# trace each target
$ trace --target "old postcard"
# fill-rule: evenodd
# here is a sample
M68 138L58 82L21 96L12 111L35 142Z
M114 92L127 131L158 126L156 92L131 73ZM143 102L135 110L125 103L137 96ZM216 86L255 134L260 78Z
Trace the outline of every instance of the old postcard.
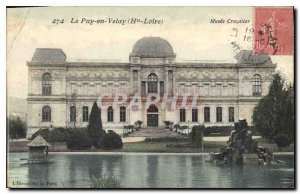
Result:
M244 188L295 189L295 146L294 51L294 7L7 7L7 188L192 188L237 189Z

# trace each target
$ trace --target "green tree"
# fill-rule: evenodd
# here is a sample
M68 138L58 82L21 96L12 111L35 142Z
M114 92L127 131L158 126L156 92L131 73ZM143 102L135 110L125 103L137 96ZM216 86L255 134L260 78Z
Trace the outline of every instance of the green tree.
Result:
M14 139L22 138L26 137L26 132L27 127L25 122L21 120L21 118L17 116L10 116L7 118L8 122L9 138Z
M271 139L276 135L281 133L287 135L289 138L293 138L294 130L294 117L293 98L292 101L289 97L290 89L287 89L284 80L281 75L277 73L274 75L272 83L269 90L269 93L259 101L258 105L254 108L252 117L253 123L257 130L261 132L262 136Z
M190 134L190 141L193 147L202 147L203 145L203 131L205 130L205 126L203 125L195 125L195 127L194 125Z
M89 123L87 129L87 131L89 135L93 141L93 145L96 146L100 138L105 134L105 130L103 130L102 122L101 118L101 114L96 102L94 102L90 115L89 119Z

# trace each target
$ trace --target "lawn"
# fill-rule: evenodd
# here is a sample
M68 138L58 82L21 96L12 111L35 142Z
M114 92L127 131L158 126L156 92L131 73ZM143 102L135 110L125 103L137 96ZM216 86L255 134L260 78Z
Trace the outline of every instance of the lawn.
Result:
M167 153L165 152L176 153L197 153L202 152L202 148L195 148L189 147L188 148L187 143L183 142L177 143L179 142L173 143L175 142L137 142L133 143L126 143L123 145L123 149L119 151L128 152L160 152ZM225 145L225 142L204 142L204 146L203 152L208 152L219 151L219 148Z

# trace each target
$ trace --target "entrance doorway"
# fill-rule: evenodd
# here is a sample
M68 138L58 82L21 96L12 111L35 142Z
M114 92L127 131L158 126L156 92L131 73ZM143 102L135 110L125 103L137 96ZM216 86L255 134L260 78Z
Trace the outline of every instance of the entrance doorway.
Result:
M155 105L151 105L147 110L147 126L150 127L158 127L158 110L156 106Z

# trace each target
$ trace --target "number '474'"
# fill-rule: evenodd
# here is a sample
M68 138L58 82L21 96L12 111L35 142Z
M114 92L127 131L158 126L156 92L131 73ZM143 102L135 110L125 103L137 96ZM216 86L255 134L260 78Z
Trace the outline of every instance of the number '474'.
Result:
M64 23L64 19L53 19L52 22L54 24L63 24Z

